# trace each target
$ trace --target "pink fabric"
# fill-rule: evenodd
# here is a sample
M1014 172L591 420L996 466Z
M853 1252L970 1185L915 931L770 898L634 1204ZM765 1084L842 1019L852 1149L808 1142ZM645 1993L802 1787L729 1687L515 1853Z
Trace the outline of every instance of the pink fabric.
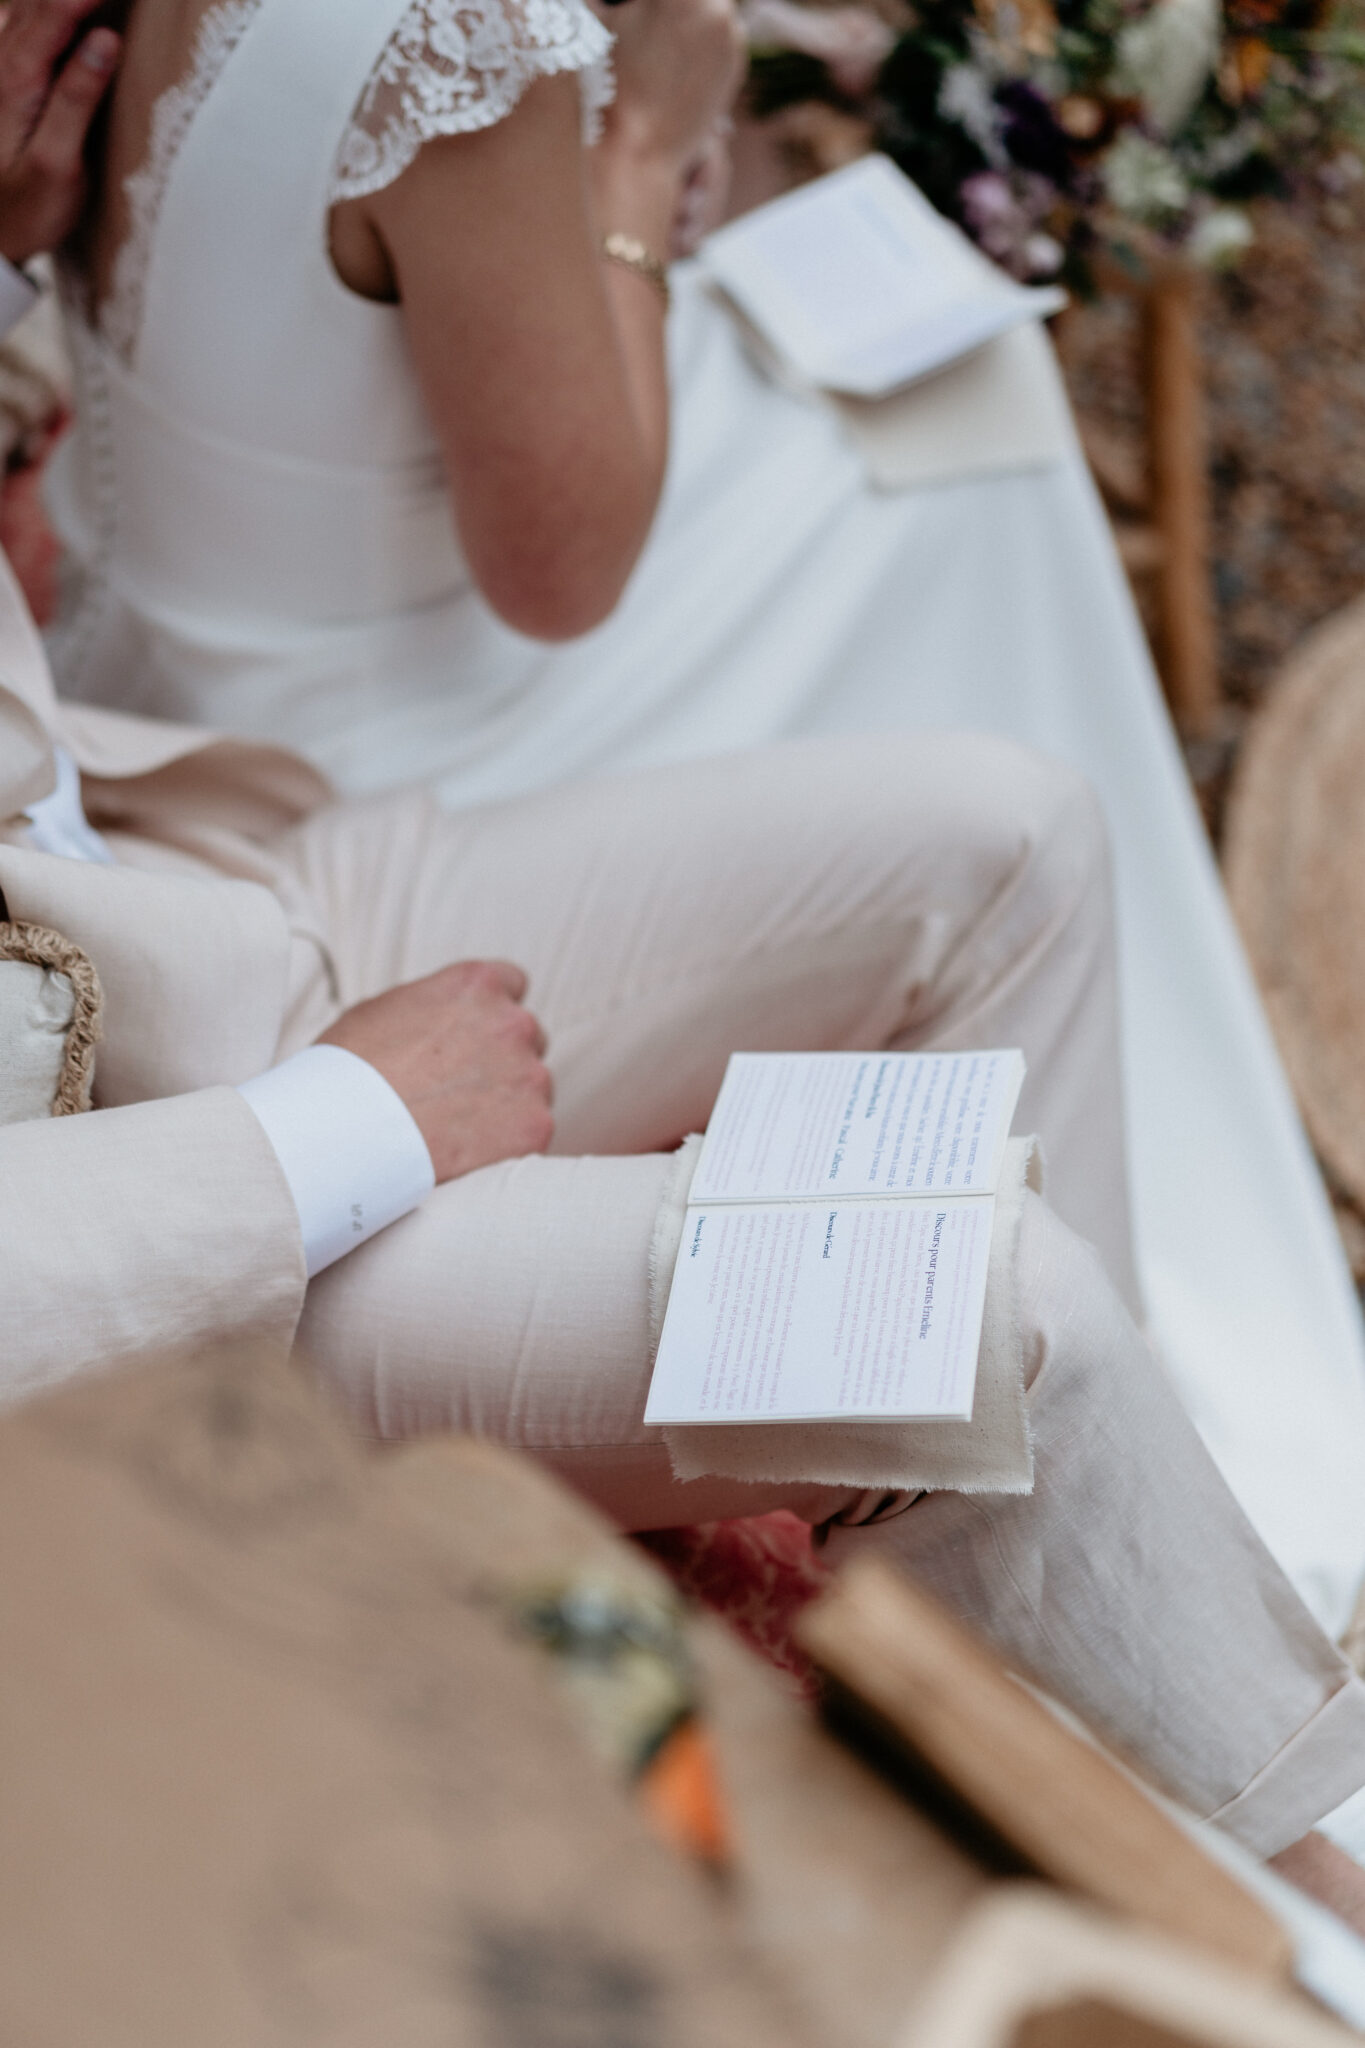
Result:
M753 1649L791 1681L795 1690L808 1695L814 1691L811 1667L793 1640L793 1628L802 1609L823 1590L832 1574L815 1557L809 1525L794 1515L780 1510L770 1514L648 1533L637 1539L667 1571L681 1592L723 1617Z

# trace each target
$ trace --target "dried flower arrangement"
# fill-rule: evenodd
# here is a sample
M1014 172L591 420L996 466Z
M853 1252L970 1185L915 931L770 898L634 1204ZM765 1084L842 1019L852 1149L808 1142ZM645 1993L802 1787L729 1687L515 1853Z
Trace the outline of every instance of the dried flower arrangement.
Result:
M1106 256L1136 274L1177 255L1212 268L1235 262L1254 239L1246 202L1266 194L1291 195L1308 181L1337 191L1365 176L1356 145L1365 143L1365 33L1332 0L974 0L919 0L912 12L898 0L830 7L789 0L744 0L751 55L750 103L757 114L811 105L827 108L836 135L855 124L1006 269L1029 282L1057 277L1090 291Z

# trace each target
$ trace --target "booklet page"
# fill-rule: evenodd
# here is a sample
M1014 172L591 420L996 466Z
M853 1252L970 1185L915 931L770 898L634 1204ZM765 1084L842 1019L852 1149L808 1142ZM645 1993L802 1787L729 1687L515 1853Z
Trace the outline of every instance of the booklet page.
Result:
M1017 1049L938 1053L736 1054L732 1058L711 1120L689 1198L693 1203L907 1194L992 1193L1026 1066Z
M968 1419L971 1414L994 1209L992 1197L818 1204L696 1206L689 1208L644 1421L659 1424L732 1424L821 1419Z
M987 261L885 156L872 155L749 213L708 238L699 253L703 265L785 360L811 383L832 390L877 397L933 371L1018 323L1053 312L1066 302L1064 292L1022 288Z

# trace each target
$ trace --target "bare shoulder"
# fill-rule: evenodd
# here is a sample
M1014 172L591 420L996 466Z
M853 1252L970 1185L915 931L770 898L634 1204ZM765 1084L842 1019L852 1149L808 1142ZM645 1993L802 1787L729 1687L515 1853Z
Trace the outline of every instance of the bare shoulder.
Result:
M535 80L504 118L467 133L438 137L424 144L401 175L373 195L335 204L329 217L332 261L343 282L364 297L388 302L410 297L413 275L420 276L422 297L455 271L467 278L469 264L485 257L491 265L514 258L513 230L532 235L519 249L522 260L555 235L562 214L581 220L583 182L579 88L572 73Z

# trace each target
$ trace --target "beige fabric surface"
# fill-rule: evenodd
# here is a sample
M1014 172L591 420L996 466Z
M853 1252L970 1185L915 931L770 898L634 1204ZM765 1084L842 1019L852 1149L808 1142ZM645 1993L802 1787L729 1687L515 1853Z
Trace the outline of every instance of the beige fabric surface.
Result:
M1042 1188L1041 1162L1035 1139L1015 1138L1007 1144L996 1205L973 1412L970 1421L908 1424L839 1422L818 1425L818 1447L812 1446L812 1425L666 1427L663 1432L675 1476L684 1481L712 1475L771 1482L814 1480L864 1489L956 1490L965 1493L1027 1494L1033 1487L1033 1456L1024 1389L1024 1338L1017 1307L1016 1254L1024 1187ZM686 1203L664 1203L651 1257L651 1351L656 1351Z

